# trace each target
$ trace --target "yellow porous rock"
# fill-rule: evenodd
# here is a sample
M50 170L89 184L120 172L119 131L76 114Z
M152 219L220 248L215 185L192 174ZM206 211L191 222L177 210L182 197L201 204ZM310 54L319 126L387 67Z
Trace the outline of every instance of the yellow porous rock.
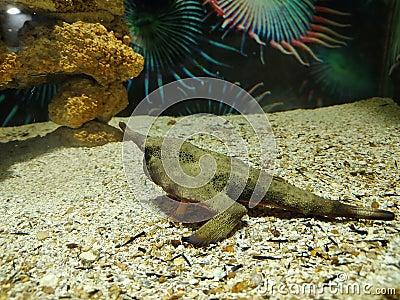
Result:
M17 60L17 56L15 53L11 52L12 53L1 53L0 56L0 86L2 83L6 88L9 81L10 83L13 79L13 75L18 68L20 67L20 63Z
M98 23L94 24L81 22L76 22L72 24L63 23L63 26L55 26L55 35L60 55L59 66L62 71L67 73L84 74L91 76L100 84L105 84L109 82L116 81L122 82L134 77L137 77L143 69L144 64L144 60L142 56L136 53L132 49L116 38L113 32L108 32L104 26Z
M58 124L73 128L77 128L81 126L85 123L94 119L97 119L104 122L108 122L112 117L125 108L128 104L128 100L127 93L122 83L113 83L106 86L102 86L97 84L91 80L75 78L68 81L61 86L49 105L49 116L52 121Z
M62 144L67 146L82 147L91 147L100 146L106 144L110 142L117 142L122 141L123 137L123 133L118 129L107 124L95 121L91 121L86 123L80 128L74 129L67 127L60 127L53 133L59 136Z

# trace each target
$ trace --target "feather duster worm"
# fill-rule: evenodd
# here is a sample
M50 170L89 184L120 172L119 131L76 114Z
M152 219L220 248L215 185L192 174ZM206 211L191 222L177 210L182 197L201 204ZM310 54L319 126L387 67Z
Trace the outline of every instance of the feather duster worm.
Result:
M309 44L315 44L330 48L335 48L346 45L346 40L350 39L330 28L335 27L341 28L350 26L350 24L339 23L320 15L347 16L347 13L321 6L316 6L313 0L207 0L206 3L209 3L214 9L224 20L221 27L226 30L223 37L232 30L236 29L243 32L243 36L241 50L243 51L244 40L246 35L250 36L253 39L259 44L261 49L260 54L261 60L264 64L263 51L263 47L268 43L273 47L285 54L292 55L302 64L307 66L310 64L303 59L298 50L304 51L307 54L315 61L321 61L309 46Z

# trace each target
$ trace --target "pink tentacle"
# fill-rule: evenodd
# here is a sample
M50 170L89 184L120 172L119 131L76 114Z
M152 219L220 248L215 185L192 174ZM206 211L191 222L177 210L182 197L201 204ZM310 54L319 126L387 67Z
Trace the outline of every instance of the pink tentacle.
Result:
M218 15L224 16L224 12L219 6L216 0L206 0L203 2L203 6L204 5L208 3L212 6Z
M309 66L309 63L307 63L302 59L297 51L292 45L285 41L281 41L282 46L287 50L302 64L306 66Z
M255 98L257 102L261 101L266 95L271 95L271 91L267 90L268 91L265 91L261 94L257 96L255 97L257 98Z
M349 16L352 14L350 13L349 13L333 9L327 7L319 6L315 6L315 10L318 12L327 13L336 15L341 16Z
M256 84L246 92L250 93L248 94L251 94L259 87L263 86L265 84L262 82L260 82Z
M309 54L314 60L320 62L324 62L319 58L317 57L310 47L309 47L304 43L301 42L297 40L292 40L291 43L295 46L303 50Z
M254 31L250 30L248 32L249 36L255 40L258 44L265 46L266 44L265 42L261 41L261 39L259 37Z
M284 54L288 55L292 55L292 53L287 51L288 50L286 50L278 43L272 40L270 41L270 45L274 48L278 50Z
M333 26L344 28L349 27L352 25L350 24L345 24L333 21L329 19L319 16L314 16L314 21L320 23L327 24Z
M300 39L302 42L307 43L312 43L317 44L323 46L327 48L331 48L331 49L335 48L339 48L342 46L338 45L333 45L325 42L319 39L311 37L305 36L301 36Z
M308 31L306 32L308 37L316 38L318 39L327 41L332 43L337 44L344 46L348 45L347 44L346 42L338 40L327 35L323 33L310 31Z
M234 29L241 31L246 35L255 40L260 46L260 58L262 63L264 63L263 52L265 44L269 42L270 46L287 55L292 55L302 64L308 66L307 59L309 58L319 62L322 61L314 52L308 44L316 44L328 48L336 48L347 45L346 41L353 38L341 34L330 28L331 27L344 28L349 27L352 25L339 21L331 20L330 16L336 17L350 16L350 13L318 5L314 6L312 23L305 27L300 31L304 34L297 39L288 41L277 39L281 41L269 40L275 29L277 33L289 29L282 25L275 28L273 21L269 26L273 28L266 28L266 20L267 16L258 11L259 9L266 10L274 8L274 6L268 7L264 7L250 1L240 0L202 0L202 3L210 5L217 14L224 19L221 26L225 31L221 38L223 38ZM278 19L283 22L297 16L291 16L282 19L274 15ZM243 35L241 46L241 51L243 51L244 39ZM293 36L297 36L302 33L293 33ZM288 28L293 31L297 28ZM304 59L300 56L305 54Z
M311 24L311 29L318 32L322 32L336 37L340 39L352 40L352 38L338 33L335 31L325 26L320 25L316 24L312 23L314 24Z

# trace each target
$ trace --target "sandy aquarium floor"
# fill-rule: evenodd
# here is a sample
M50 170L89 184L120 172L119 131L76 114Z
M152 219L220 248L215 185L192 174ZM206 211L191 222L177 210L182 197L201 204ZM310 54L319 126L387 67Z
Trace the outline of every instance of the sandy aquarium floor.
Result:
M58 126L50 122L12 128L0 128L0 268L0 299L222 299L303 298L336 299L363 299L367 294L372 299L398 299L400 291L400 108L389 99L376 98L354 103L312 110L298 110L268 115L277 143L277 174L297 186L328 198L362 206L372 206L393 211L397 218L392 222L315 218L306 217L275 209L257 210L244 217L241 226L226 240L202 249L180 243L181 236L190 234L194 227L175 224L144 207L134 192L129 188L122 163L122 141L92 148L60 146L50 133ZM157 191L150 181L142 181L137 186L150 195ZM218 126L202 117L190 126L192 131L199 124L214 127ZM159 124L160 130L170 128L175 122L170 118L162 118ZM229 116L230 123L242 126L237 116ZM116 126L118 119L113 119L110 124ZM141 130L141 120L136 130Z

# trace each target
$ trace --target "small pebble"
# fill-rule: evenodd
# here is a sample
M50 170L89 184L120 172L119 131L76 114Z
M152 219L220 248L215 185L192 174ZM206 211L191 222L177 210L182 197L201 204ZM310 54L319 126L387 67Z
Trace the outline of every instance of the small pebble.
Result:
M260 285L262 283L263 279L261 275L256 273L256 274L253 275L251 279L250 286L253 287Z
M45 231L41 231L36 233L36 238L40 241L41 241L49 237L49 232Z
M248 288L248 284L247 281L243 281L236 283L232 288L232 292L234 293L238 293L243 291L247 289Z
M182 265L185 261L183 257L179 256L181 257L178 257L173 260L174 265L178 266Z
M220 268L218 268L213 271L213 276L214 280L218 280L224 276L225 274L224 270Z
M39 284L40 286L49 288L53 289L57 287L58 282L58 278L55 274L51 273L49 273L45 275L40 279Z
M224 247L223 247L221 251L224 252L228 252L233 253L234 251L234 246L232 245L228 245Z
M95 262L98 258L99 256L95 253L93 251L89 250L89 251L82 252L79 256L83 263L91 263Z

